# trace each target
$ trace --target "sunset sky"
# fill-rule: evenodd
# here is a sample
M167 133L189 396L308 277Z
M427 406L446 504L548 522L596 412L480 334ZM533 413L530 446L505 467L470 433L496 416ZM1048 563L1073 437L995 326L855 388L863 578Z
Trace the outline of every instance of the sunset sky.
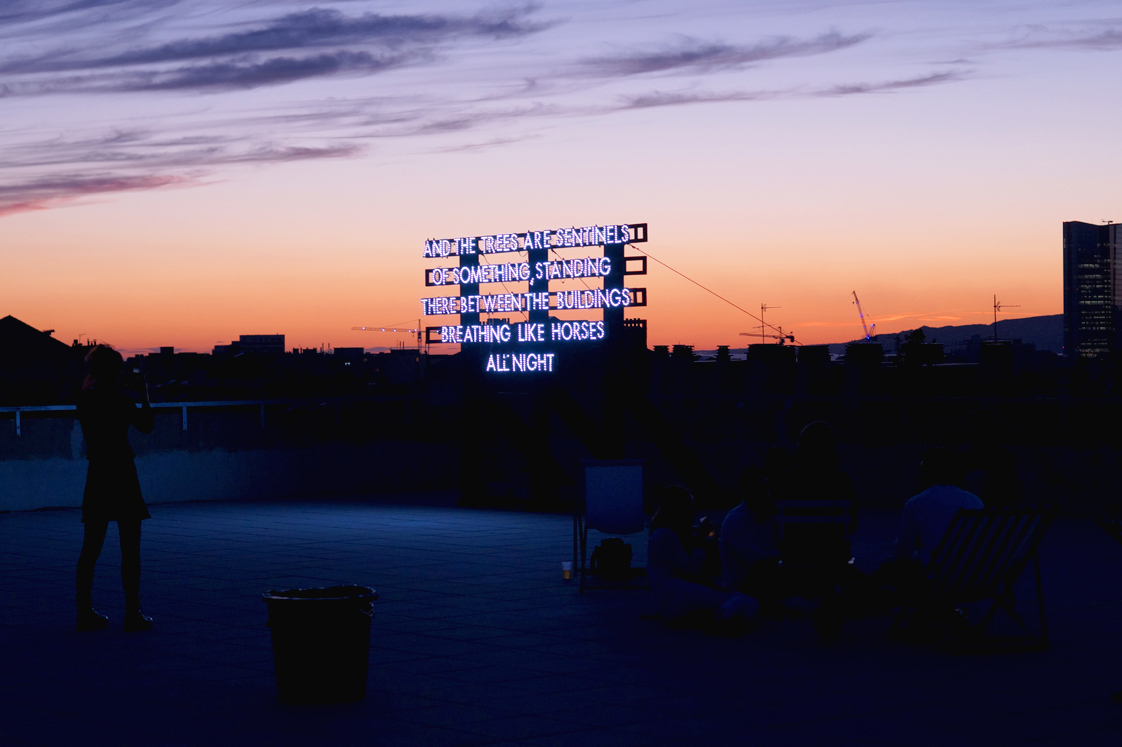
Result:
M285 333L289 346L390 346L410 336L350 331L353 325L416 324L423 295L424 239L612 223L649 223L649 253L750 311L777 305L766 317L807 343L844 341L861 334L852 290L882 332L992 320L992 296L1014 305L1003 318L1061 313L1061 222L1122 220L1119 151L1122 113L1122 6L1111 2L715 1L614 0L524 3L254 0L6 0L0 11L0 309L67 342L83 333L133 352L165 345L202 352L242 334ZM649 344L742 345L756 321L652 262L646 308L628 313L649 319Z

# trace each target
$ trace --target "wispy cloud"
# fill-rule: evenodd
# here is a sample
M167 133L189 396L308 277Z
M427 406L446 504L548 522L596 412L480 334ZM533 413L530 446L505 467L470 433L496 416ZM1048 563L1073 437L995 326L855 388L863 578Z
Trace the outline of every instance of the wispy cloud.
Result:
M831 32L808 39L780 37L748 45L736 45L684 37L675 43L658 49L629 51L617 55L588 58L582 61L575 73L599 77L619 77L663 73L699 73L737 69L771 60L825 54L852 47L871 38L869 33L847 35Z
M47 19L55 19L71 17L93 11L121 11L125 9L145 11L150 11L158 7L171 5L179 0L6 0L0 6L0 26L37 22Z
M82 197L101 194L154 189L175 185L182 185L190 181L186 177L175 175L107 176L71 175L30 181L22 183L0 185L0 217L21 212L49 209Z
M963 81L967 79L967 74L961 71L943 71L913 78L869 83L843 84L816 91L811 95L820 96L842 96L860 94L880 93L932 86Z
M712 92L708 91L669 92L657 91L622 97L619 109L624 110L688 105L772 100L787 98L823 98L841 96L884 93L963 81L968 79L968 75L961 71L944 71L908 79L862 83L847 83L819 89L799 87L777 90Z
M101 137L68 142L53 138L26 144L11 151L3 169L26 173L42 167L76 167L80 170L29 178L0 181L0 216L55 207L89 196L201 184L220 167L233 165L274 164L317 159L349 157L363 152L364 146L355 142L318 146L276 145L229 137L197 136L178 138L158 137L153 133L126 130Z
M0 84L0 97L69 93L108 93L187 90L204 91L247 89L289 83L309 78L345 74L369 74L401 66L417 58L417 54L393 53L374 55L366 52L338 51L302 57L277 56L261 61L232 61L183 66L165 70L57 77L49 79Z
M755 101L767 98L774 98L785 95L781 92L762 92L744 91L722 92L672 92L654 91L648 93L622 97L622 103L619 109L640 109L698 104Z
M453 37L475 37L493 39L525 35L542 30L547 25L529 21L530 6L469 16L435 15L384 15L372 13L350 17L338 10L317 8L286 15L248 31L238 31L136 48L113 54L92 56L77 54L69 50L57 50L36 58L12 61L0 66L0 72L17 73L52 72L126 67L234 56L256 53L376 44L397 49L410 44L429 44Z
M525 135L527 136L496 138L481 142L477 142L461 144L435 149L430 152L436 153L469 153L512 144L525 141L537 137L533 135Z
M940 313L926 312L914 312L887 314L867 315L867 319L875 321L879 329L883 329L884 325L911 320L922 322L953 322L962 321L966 316L982 315L990 313L982 311L953 311ZM850 327L859 326L856 321L810 321L800 323L799 327ZM883 334L896 334L885 330Z
M309 78L342 74L369 75L411 63L431 60L441 44L467 40L493 40L524 36L542 31L550 25L531 20L532 5L463 16L430 14L402 15L363 14L351 17L337 10L317 8L285 15L250 30L240 30L99 54L69 47L58 47L31 57L10 58L0 62L0 74L25 77L0 86L0 96L82 92L106 92L176 90L227 90L279 85Z
M115 130L100 136L72 139L53 137L36 140L7 148L5 161L0 167L3 171L26 170L39 167L88 165L117 166L133 169L146 168L161 171L172 169L194 169L241 163L279 163L303 160L354 156L364 151L360 143L335 143L317 146L272 144L232 135L195 135L177 136L155 131L133 130ZM9 188L0 182L0 195Z
M1110 52L1122 50L1122 24L1117 22L1106 28L1088 28L1060 29L1043 26L1035 26L1025 29L1013 40L992 45L997 48L1028 49L1048 49L1082 51L1099 51Z

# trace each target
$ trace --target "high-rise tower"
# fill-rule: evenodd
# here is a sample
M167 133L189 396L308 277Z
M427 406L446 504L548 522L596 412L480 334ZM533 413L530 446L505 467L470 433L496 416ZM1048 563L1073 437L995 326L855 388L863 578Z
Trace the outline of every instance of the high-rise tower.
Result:
M1122 349L1122 251L1120 226L1115 224L1098 225L1074 221L1063 223L1064 340L1064 353L1066 357L1098 358Z

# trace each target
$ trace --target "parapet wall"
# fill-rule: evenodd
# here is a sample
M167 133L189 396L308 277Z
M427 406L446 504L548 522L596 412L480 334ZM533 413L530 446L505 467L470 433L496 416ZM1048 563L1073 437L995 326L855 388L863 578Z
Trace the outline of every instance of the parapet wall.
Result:
M402 399L367 403L305 406L197 407L184 417L179 408L158 409L153 434L130 433L145 498L150 502L335 496L459 489L461 482L461 445L471 438L487 439L474 467L488 494L507 496L512 507L535 508L529 464L513 442L531 431L497 426L493 414L484 413L474 427L463 427L463 413L454 401L426 404ZM1122 444L1111 430L1104 438L1102 426L1122 415L1122 403L1115 400L1010 400L890 398L684 397L662 394L655 398L659 412L721 492L698 497L702 511L734 498L741 469L760 464L767 447L781 445L793 450L802 425L821 418L832 424L839 436L843 467L850 474L863 506L896 509L918 489L920 454L928 444L962 448L967 414L978 406L991 406L1002 418L997 443L1014 454L1026 502L1054 504L1074 514L1099 515L1117 510ZM26 413L18 428L10 412L0 419L0 511L80 506L86 470L83 438L72 411ZM592 456L578 433L555 417L535 434L557 462L558 498L572 498L580 461ZM677 471L673 455L627 415L625 457L647 460L647 483L652 499L663 485L690 481ZM532 420L526 397L501 395L526 424ZM598 422L596 403L582 403L594 428Z
M285 449L174 451L142 454L135 459L143 494L148 504L183 501L305 498L326 495L339 496L389 491L430 490L455 486L454 470L438 463L427 466L424 475L408 468L417 460L408 454L417 452L412 444L384 442L363 445L327 444ZM86 459L48 458L0 460L0 511L81 506L87 467Z

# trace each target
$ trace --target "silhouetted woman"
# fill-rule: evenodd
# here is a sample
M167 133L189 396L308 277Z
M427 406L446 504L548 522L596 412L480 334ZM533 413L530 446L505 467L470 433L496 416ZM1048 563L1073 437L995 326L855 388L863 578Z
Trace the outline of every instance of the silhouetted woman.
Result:
M84 539L77 569L77 628L81 631L104 629L108 624L108 619L94 611L91 598L95 565L101 551L109 521L117 521L122 557L121 572L126 601L124 631L142 631L152 628L152 620L143 614L139 602L141 520L151 518L142 497L132 450L127 437L130 424L146 435L152 431L154 422L145 381L137 376L135 386L142 400L141 409L124 389L122 379L124 366L122 356L110 347L98 344L86 357L88 368L78 399L78 414L87 446L88 470L82 506Z

